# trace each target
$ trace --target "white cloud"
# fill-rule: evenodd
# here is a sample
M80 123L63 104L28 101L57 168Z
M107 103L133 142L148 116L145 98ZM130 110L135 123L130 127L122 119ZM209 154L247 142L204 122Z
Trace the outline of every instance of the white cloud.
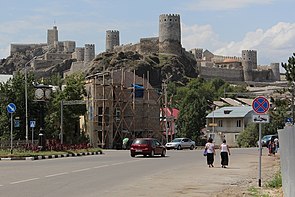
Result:
M270 4L275 0L200 0L194 3L192 3L187 7L191 10L225 10L236 9L249 6L251 5L264 4Z
M234 56L241 56L241 50L257 50L258 56L258 63L263 65L268 64L274 62L287 62L288 58L295 52L295 23L290 23L280 22L269 28L265 30L261 29L257 29L256 31L246 33L244 37L241 41L230 41L226 42L221 40L218 35L213 29L210 25L202 25L187 26L182 23L182 45L188 50L195 48L200 48L207 49L217 55Z
M184 47L188 50L194 48L200 48L205 47L210 50L211 49L215 49L223 46L226 43L222 43L219 39L219 36L214 31L211 25L198 25L188 26L184 24L182 24L182 43Z

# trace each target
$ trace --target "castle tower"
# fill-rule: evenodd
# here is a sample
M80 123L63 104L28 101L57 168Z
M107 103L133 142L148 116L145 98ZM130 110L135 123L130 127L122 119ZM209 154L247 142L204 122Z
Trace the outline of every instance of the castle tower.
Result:
M280 69L279 68L280 64L278 63L271 63L270 66L272 70L273 76L273 80L276 81L280 81Z
M159 52L162 53L170 53L178 55L180 55L182 50L181 41L181 32L180 19L180 15L176 14L161 14L159 18Z
M75 50L76 57L77 61L84 61L84 47L77 47Z
M95 45L93 44L85 44L84 53L84 62L88 62L92 61L95 57Z
M53 29L48 29L47 38L47 44L53 46L55 41L58 41L58 33L57 26L53 26Z
M201 48L194 48L196 49L192 49L191 52L194 56L196 60L202 60L203 58L203 49Z
M115 46L119 46L120 44L119 35L119 31L115 30L109 30L107 31L106 32L106 51L112 51L114 47Z
M253 69L257 69L257 51L253 50L242 50L242 65L244 73L244 80L247 81L253 81Z

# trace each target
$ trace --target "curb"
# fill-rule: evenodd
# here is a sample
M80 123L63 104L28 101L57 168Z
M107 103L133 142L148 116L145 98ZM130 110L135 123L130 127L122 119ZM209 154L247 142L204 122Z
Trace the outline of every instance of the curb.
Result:
M57 155L42 156L26 157L14 157L4 158L0 158L0 160L6 161L11 160L34 160L51 159L56 158L73 157L86 156L90 155L94 155L103 154L103 152L101 151L97 151L95 152L90 152L76 153L72 153Z

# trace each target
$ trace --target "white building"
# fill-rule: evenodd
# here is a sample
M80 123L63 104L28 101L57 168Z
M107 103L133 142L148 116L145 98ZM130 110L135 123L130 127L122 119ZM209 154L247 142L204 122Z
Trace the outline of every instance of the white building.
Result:
M253 111L252 106L232 106L230 107L223 107L219 109L213 111L206 116L207 132L207 136L212 138L216 145L220 145L223 139L226 139L228 145L232 147L238 146L237 143L237 138L240 133L244 130L248 123L252 122L252 115L256 113Z

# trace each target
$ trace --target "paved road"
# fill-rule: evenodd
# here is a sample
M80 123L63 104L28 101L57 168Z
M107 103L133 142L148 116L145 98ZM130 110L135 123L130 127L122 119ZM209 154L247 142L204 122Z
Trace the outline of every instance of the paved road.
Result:
M209 196L208 191L216 192L221 190L224 186L232 183L238 180L241 176L245 176L249 170L257 169L258 153L257 147L252 149L236 149L232 150L231 165L229 169L223 169L219 167L219 156L216 157L215 167L213 170L207 166L201 150L179 150L181 151L168 150L166 158L158 157L151 158L141 157L131 158L128 151L119 151L115 150L103 151L106 154L90 156L31 161L0 161L0 196L13 197L56 197L61 196L65 197L69 196L74 197L123 196Z

